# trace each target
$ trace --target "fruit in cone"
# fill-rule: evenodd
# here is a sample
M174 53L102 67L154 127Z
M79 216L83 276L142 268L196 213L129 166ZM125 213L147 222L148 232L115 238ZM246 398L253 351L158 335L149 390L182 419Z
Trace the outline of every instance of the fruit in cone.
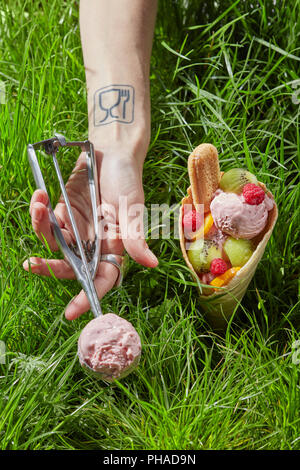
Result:
M201 214L194 209L191 210L184 214L183 220L183 224L184 232L187 238L190 239L194 239L199 230L203 223L203 218L202 214Z
M231 268L226 271L221 275L214 278L209 284L215 287L221 287L228 284L229 282L236 274L241 268L242 267L234 267L232 268Z
M215 244L209 240L207 240L200 238L191 243L188 252L188 256L191 263L196 272L199 273L209 271L211 262L213 261L213 259L221 257L221 252Z
M220 188L225 192L232 192L238 194L242 192L244 186L248 183L252 183L257 184L257 178L253 174L246 170L238 168L233 168L223 174L219 184Z
M210 271L212 274L217 276L225 273L227 269L227 263L221 258L215 258L211 263L210 267Z
M264 201L265 197L265 193L262 188L255 184L249 183L250 184L246 184L243 188L243 196L246 203L252 205L258 205L262 203Z
M197 240L205 237L208 233L213 225L214 221L210 212L205 215L203 224L196 232L192 232L188 233L187 238L190 240Z
M228 237L224 243L223 249L233 267L240 266L240 267L244 266L253 254L253 246L250 240L244 239L236 239L232 237Z
M200 144L192 153L189 158L188 167L191 184L187 195L182 201L179 226L181 250L186 263L197 282L201 303L213 327L222 330L242 299L253 276L257 266L263 254L276 222L278 213L274 199L263 183L257 181L256 177L246 170L237 169L223 180L223 188L220 188L220 182L223 174L219 171L217 150L210 144ZM232 191L234 189L249 213L255 216L255 211L268 213L263 225L259 219L262 228L256 234L250 233L251 241L247 239L248 235L245 231L245 237L240 239L224 232L217 227L210 211L210 204L214 198L225 191ZM200 240L198 245L193 246L196 250L194 256L190 250L191 246L190 239L185 238L182 227L183 210L185 205L196 206L196 204L204 204L206 212L204 223L196 233L194 239L194 243ZM226 262L228 269L219 275L210 271L202 250L208 239L212 239L214 246L221 251L221 255L215 253L211 262L216 258L221 258ZM215 233L225 236L216 245ZM246 188L247 196L243 197L243 189L246 185L250 185ZM205 224L210 221L209 231L204 230ZM210 287L204 287L202 278L207 283ZM263 198L262 190L266 194ZM199 286L199 277L202 284ZM227 242L227 254L225 248ZM219 287L223 287L222 291Z

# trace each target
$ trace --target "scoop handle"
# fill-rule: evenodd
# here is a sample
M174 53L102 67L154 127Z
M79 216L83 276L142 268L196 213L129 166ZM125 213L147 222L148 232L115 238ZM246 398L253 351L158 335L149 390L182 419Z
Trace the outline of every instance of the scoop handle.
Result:
M81 242L77 226L63 180L56 157L56 151L53 149L52 156L54 166L65 202L72 227L80 253L81 259L76 256L69 247L66 242L56 218L49 199L48 206L50 223L58 245L60 249L65 256L72 267L78 280L86 294L92 311L96 319L103 314L94 284L93 280L98 262L99 255L99 247L96 253L96 259L97 263L93 264L91 271L90 270ZM28 156L31 168L37 187L43 190L48 194L45 183L33 145L29 144L27 148ZM91 180L96 176L89 168L89 180L92 200L94 204L93 211L95 223L96 218L95 214L96 210L96 192ZM94 160L92 163L95 166ZM77 142L72 144L78 144Z

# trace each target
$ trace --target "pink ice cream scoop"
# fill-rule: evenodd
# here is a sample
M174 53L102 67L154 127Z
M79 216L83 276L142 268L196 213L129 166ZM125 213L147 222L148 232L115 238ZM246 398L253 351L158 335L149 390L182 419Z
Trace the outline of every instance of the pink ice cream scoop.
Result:
M246 202L243 195L239 195L234 193L228 193L218 190L210 205L211 213L216 227L222 231L236 238L252 239L262 231L266 225L268 217L268 213L273 207L274 203L272 199L266 195L263 201L257 205L251 205Z
M141 343L139 335L131 324L126 320L113 313L110 313L100 316L92 320L85 326L80 335L78 342L78 354L81 365L85 366L92 371L100 375L104 380L111 381L125 377L138 365L141 353Z

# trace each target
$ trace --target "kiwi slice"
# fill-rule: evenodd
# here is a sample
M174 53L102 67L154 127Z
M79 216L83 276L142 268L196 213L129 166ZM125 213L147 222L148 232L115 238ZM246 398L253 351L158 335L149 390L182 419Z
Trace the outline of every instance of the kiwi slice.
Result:
M232 192L237 194L241 193L243 188L246 184L251 183L257 184L257 178L253 174L246 170L238 168L234 168L224 173L220 181L220 188L225 192Z
M192 242L188 251L188 257L193 267L197 273L209 272L211 263L213 259L222 257L221 251L212 240L206 240L202 238Z
M249 259L253 253L253 246L251 241L247 239L236 239L232 237L228 237L223 246L223 250L228 257L233 267L240 267L244 266Z

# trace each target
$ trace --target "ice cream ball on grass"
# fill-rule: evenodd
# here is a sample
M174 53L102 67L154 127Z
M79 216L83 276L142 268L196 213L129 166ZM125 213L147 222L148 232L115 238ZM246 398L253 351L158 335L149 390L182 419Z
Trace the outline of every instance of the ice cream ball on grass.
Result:
M86 367L92 372L99 374L99 378L112 383L115 379L120 379L126 376L136 368L139 362L141 354L141 342L138 334L130 322L113 313L108 313L92 320L86 325L82 331L78 340L78 355L81 365Z

